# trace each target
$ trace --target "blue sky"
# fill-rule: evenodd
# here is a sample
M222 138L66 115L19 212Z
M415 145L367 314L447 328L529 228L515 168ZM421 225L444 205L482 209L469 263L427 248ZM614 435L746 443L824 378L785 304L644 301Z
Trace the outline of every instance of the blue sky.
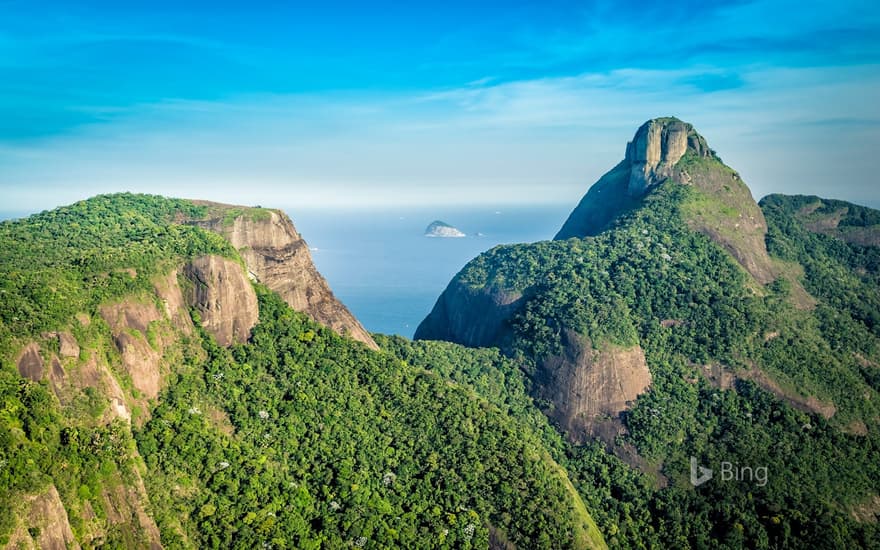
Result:
M37 211L103 192L132 190L251 204L303 206L575 202L595 180L622 157L626 142L645 119L672 114L693 123L728 164L739 170L757 198L769 192L812 193L880 205L875 161L880 145L880 5L869 1L811 2L781 0L727 3L701 2L401 2L52 2L0 0L0 179L5 211Z

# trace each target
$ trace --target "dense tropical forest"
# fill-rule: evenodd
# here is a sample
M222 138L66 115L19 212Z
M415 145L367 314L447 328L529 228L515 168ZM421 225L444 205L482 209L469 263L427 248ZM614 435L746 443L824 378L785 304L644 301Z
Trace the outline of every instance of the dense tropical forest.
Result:
M545 548L600 546L602 538L566 475L544 447L532 423L444 376L343 338L294 311L275 294L259 286L260 321L248 342L223 349L202 329L176 342L175 360L160 396L128 424L119 419L106 422L107 398L94 388L85 386L71 401L59 402L51 382L22 379L9 352L48 330L71 329L83 352L65 366L72 372L92 353L114 359L106 325L96 311L100 304L128 296L144 297L156 275L187 258L204 254L238 255L223 239L197 228L173 223L178 218L202 213L188 203L143 195L101 196L71 207L0 225L3 245L3 344L0 494L0 536L8 538L15 522L19 497L54 485L58 489L77 539L88 537L92 522L112 516L106 488L144 480L150 512L167 547L245 548L265 544L275 548L398 547L481 548L494 541ZM116 548L148 545L144 530L107 528L96 541ZM127 390L138 396L124 372L115 372ZM83 311L91 315L88 327L73 321Z
M156 280L196 257L212 253L242 263L237 251L222 237L179 221L204 215L204 206L158 197L126 194L103 196L0 226L0 546L16 539L21 530L37 541L42 528L26 516L28 498L56 487L75 538L83 547L148 547L153 525L166 548L590 548L804 548L880 547L877 496L880 492L880 387L879 249L812 230L804 207L817 217L841 207L813 197L770 196L760 203L768 224L767 246L780 275L770 284L757 286L724 248L686 223L701 191L671 182L664 183L594 236L494 248L468 264L455 279L460 285L520 292L524 297L496 348L469 348L453 343L374 335L381 351L373 351L316 323L255 281L260 318L247 341L222 347L202 325L198 310L187 309L193 331L158 317L142 329L143 337L163 358L163 382L155 400L144 397L124 369L102 306L134 302L161 310L168 305L155 294ZM562 354L564 327L586 336L599 350L641 345L651 374L651 385L619 419L623 428L615 438L574 441L549 418L553 405L536 392L547 376L544 358ZM35 341L46 366L57 359L69 382L90 365L106 365L131 407L131 419L114 417L105 385L64 386L55 378L27 379L17 369L21 349ZM721 462L767 468L765 480L689 482L689 457L713 466ZM870 230L878 212L854 207L840 224ZM64 357L54 334L69 331L80 353ZM723 384L710 372L726 373Z
M643 460L641 469L631 467L596 443L579 446L562 444L552 434L547 444L566 468L611 545L626 548L653 547L872 547L880 545L876 521L854 516L880 491L880 442L876 428L862 433L863 422L875 425L879 416L877 382L878 248L854 245L807 231L792 215L804 199L770 196L762 204L768 220L770 252L779 260L804 265L803 285L819 300L812 309L799 308L792 296L792 281L783 276L757 293L748 282L748 275L711 239L687 228L683 213L699 190L669 182L658 187L639 208L618 218L610 228L595 237L498 247L474 260L456 278L461 285L522 291L528 298L510 322L513 331L507 353L527 378L504 386L513 390L540 382L539 358L560 353L562 327L571 327L603 346L642 343L653 378L652 388L625 415L626 433L618 444L634 446ZM762 465L770 472L767 483L712 483L693 489L687 480L690 456L706 464ZM759 368L795 397L800 391L836 405L833 418L799 409L749 379ZM736 381L730 389L721 389L704 373L706 364L720 365ZM496 377L506 380L518 370L501 365ZM457 373L478 388L487 384L465 372ZM431 358L423 363L467 364Z

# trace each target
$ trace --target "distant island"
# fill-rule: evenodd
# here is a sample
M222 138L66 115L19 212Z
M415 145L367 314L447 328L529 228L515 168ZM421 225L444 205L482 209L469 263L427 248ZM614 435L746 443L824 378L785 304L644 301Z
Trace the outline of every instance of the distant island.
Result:
M466 234L454 227L442 221L436 220L427 226L424 236L429 237L434 237L455 238L466 237Z

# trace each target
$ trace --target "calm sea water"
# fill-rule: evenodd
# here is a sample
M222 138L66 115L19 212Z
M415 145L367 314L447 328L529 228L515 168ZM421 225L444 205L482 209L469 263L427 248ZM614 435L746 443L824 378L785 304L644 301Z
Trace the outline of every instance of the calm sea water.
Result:
M430 311L438 297L451 279L469 260L495 245L551 239L561 226L571 209L570 204L550 207L488 209L484 208L368 210L360 211L285 209L311 248L314 261L336 295L370 331L411 337L419 323ZM430 238L422 236L426 226L434 220L441 220L454 226L467 234L465 238Z

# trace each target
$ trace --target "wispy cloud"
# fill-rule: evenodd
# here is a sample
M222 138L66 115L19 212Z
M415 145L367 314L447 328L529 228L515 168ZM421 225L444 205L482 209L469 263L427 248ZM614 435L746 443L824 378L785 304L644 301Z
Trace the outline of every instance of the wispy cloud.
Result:
M601 0L584 3L504 2L505 8L453 2L429 11L411 5L382 20L362 9L349 18L327 7L274 6L268 11L233 11L222 3L198 13L170 4L147 12L123 3L98 10L60 2L47 10L30 3L12 3L0 24L0 186L8 203L40 209L100 192L124 189L203 196L237 202L357 203L420 202L574 202L602 173L622 158L624 145L641 121L670 114L694 123L729 164L740 170L757 195L773 191L817 193L864 201L877 195L870 181L878 145L880 81L880 11L873 1L848 0L819 7L789 0L746 1L722 4L700 1L653 4Z
M10 199L27 205L45 200L47 187L60 202L94 193L122 189L171 193L203 194L219 200L270 203L274 201L320 204L373 204L431 202L574 202L598 176L622 158L625 143L640 123L654 116L675 115L694 123L729 163L741 171L757 196L773 191L830 194L865 201L874 191L860 176L871 172L872 153L880 143L877 125L853 123L880 119L880 106L859 100L880 89L880 73L875 66L812 69L741 68L739 85L705 94L693 80L726 74L707 67L671 71L631 70L503 83L475 83L458 89L368 95L355 93L246 96L226 101L168 101L142 105L112 123L94 125L43 142L0 148L0 182ZM848 182L829 189L828 182Z

